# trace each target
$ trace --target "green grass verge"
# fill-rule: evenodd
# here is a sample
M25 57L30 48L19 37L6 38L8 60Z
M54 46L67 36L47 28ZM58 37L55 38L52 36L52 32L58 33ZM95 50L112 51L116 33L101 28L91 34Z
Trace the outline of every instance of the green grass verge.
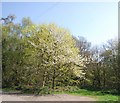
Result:
M84 89L79 89L79 90L72 92L55 92L55 94L68 94L77 95L90 97L96 99L96 101L118 101L118 98L120 98L118 95L107 94L103 93L100 91L92 91Z
M4 92L12 92L10 93L15 92L21 92L12 88L2 88L1 90Z

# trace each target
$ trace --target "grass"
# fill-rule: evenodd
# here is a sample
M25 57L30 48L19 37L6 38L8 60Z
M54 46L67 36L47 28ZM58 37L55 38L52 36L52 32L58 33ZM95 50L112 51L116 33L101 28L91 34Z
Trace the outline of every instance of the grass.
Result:
M105 95L103 96L96 96L96 98L100 101L118 101L118 96L112 95Z
M2 88L1 90L4 92L12 93L14 92L18 93L16 92L21 92L12 88Z
M54 92L57 94L64 94L64 93L68 94L77 95L84 96L91 97L96 99L96 101L118 101L118 99L120 95L115 95L104 93L103 93L100 91L92 91L84 89L79 89L79 90L72 92Z

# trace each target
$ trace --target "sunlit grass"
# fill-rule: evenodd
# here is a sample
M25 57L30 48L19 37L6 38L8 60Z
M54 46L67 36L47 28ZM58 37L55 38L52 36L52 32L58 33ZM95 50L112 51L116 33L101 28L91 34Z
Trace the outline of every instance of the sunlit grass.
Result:
M77 95L90 97L95 99L97 101L118 101L118 98L120 98L118 95L115 95L103 93L100 91L92 91L84 89L80 89L80 90L72 92L55 92L61 94L67 93L65 94L68 94Z

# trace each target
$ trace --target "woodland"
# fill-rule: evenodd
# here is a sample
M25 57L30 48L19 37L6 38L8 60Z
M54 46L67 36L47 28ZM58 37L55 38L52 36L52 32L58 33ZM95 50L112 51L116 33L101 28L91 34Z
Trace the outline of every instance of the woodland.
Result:
M2 46L2 88L10 88L24 92L22 93L43 94L49 94L55 91L76 91L80 88L81 89L94 90L94 91L99 90L104 92L113 93L120 93L120 45L119 40L115 39L108 40L104 45L96 46L92 46L90 42L85 38L80 36L78 37L73 36L67 28L61 27L54 23L46 24L36 24L32 22L30 18L24 18L18 23L14 23L15 16L9 16L6 18L1 18L2 22L0 25L0 30L2 34L2 38L1 42Z

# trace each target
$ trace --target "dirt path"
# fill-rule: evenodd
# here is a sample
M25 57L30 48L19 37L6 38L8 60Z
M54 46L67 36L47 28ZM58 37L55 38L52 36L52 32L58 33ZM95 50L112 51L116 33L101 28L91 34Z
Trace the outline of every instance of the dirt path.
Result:
M9 94L11 95L6 94L2 94L0 97L1 99L2 97L2 101L95 101L95 99L88 97L83 96L79 96L64 94L57 94L53 95L41 96L25 95L17 95Z

